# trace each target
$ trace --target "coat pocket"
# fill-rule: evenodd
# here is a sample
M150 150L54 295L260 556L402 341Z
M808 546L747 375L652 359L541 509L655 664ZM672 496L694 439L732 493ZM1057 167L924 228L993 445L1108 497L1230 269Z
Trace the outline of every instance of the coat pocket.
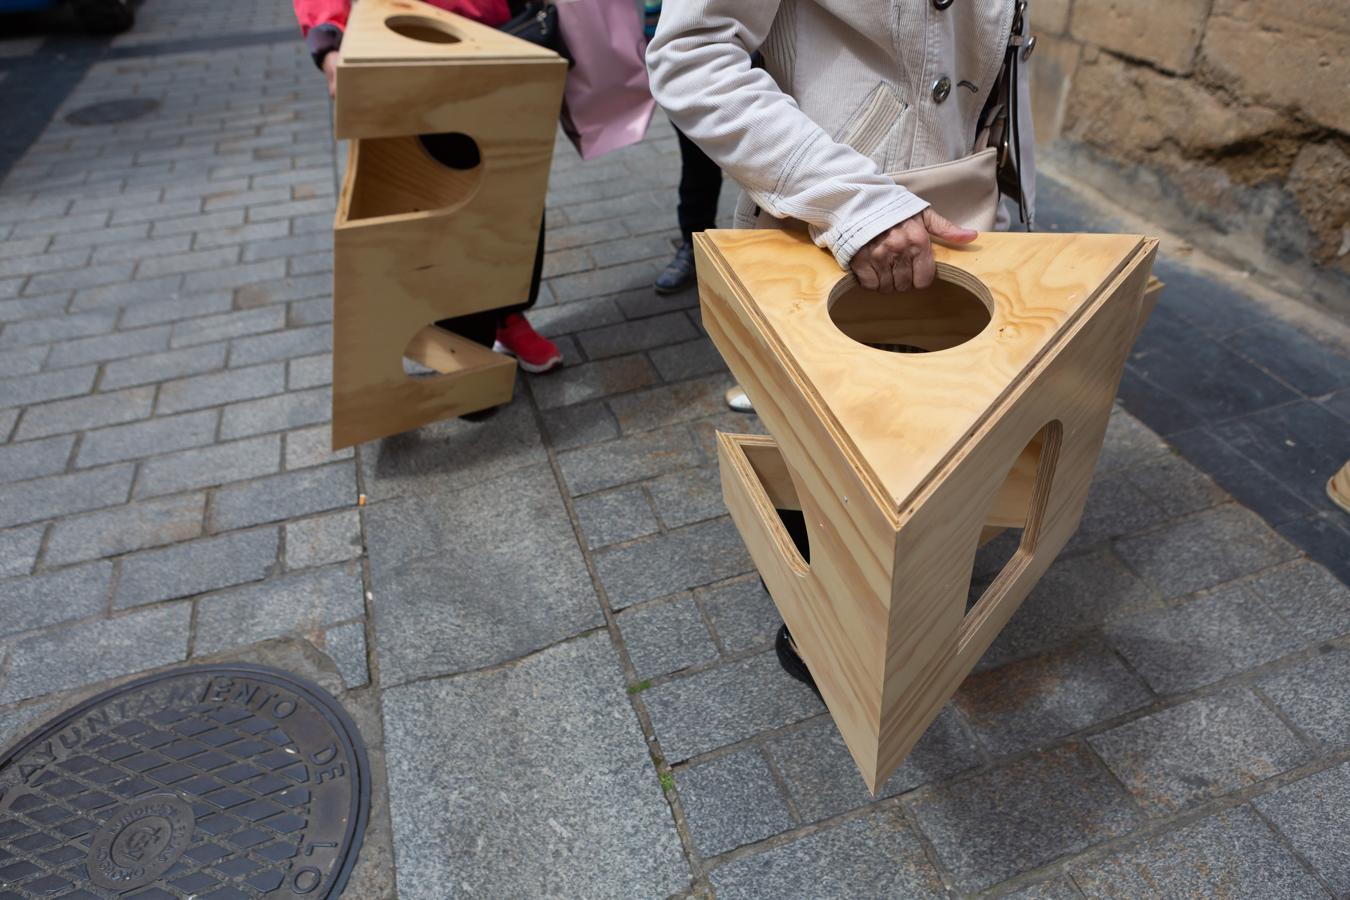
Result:
M899 97L894 88L882 81L872 90L836 136L836 141L849 145L860 153L873 159L885 168L890 161L876 158L878 151L886 142L887 138L898 124L901 116L906 109L906 105Z

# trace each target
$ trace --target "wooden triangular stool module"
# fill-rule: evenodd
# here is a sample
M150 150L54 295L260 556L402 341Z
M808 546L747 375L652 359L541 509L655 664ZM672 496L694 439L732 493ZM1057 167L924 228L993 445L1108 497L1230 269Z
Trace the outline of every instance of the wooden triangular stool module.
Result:
M772 436L719 434L718 449L726 505L870 789L874 790L896 769L1077 527L1128 350L1157 296L1148 281L1157 241L1129 235L983 234L968 249L935 248L939 279L927 290L889 296L865 291L801 233L766 231L708 231L695 238L704 325ZM967 606L977 546L1006 527L1022 530L1012 559L972 606ZM793 541L778 510L801 510L808 538L806 557Z
M413 0L363 0L353 6L337 76L335 135L352 141L334 229L334 334L332 439L335 449L510 401L514 382L515 361L431 324L437 320L512 305L525 299L530 283L567 63L553 52ZM401 362L406 355L440 373L430 377L408 377Z

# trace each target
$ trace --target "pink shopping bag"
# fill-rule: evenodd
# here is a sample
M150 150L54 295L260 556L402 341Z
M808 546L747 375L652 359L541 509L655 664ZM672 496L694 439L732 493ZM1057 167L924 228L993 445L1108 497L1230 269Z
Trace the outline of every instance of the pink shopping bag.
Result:
M566 79L562 125L583 159L588 160L642 140L656 106L650 92L645 63L645 39L635 0L556 0L561 31L575 62Z

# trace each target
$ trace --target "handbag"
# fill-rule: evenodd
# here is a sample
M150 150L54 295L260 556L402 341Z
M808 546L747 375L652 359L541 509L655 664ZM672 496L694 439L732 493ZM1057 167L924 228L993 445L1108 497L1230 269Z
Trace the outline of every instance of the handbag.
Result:
M642 23L635 0L564 0L556 5L561 26L577 65L568 73L564 94L562 128L583 159L589 160L642 140L655 109L647 74Z
M560 28L557 7L545 0L531 0L522 5L520 11L500 27L500 30L513 36L552 50L568 62L569 68L576 65Z

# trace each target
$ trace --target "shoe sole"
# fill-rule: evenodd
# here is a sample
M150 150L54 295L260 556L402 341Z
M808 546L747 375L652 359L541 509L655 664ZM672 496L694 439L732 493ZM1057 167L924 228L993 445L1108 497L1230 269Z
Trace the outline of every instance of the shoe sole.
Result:
M671 288L663 288L657 285L653 285L654 292L659 295L666 296L677 294L690 289L695 285L692 279L690 282Z
M494 341L493 351L515 358L520 368L530 374L542 374L553 370L561 366L564 358L560 354L541 364L531 363L519 357L499 341Z

